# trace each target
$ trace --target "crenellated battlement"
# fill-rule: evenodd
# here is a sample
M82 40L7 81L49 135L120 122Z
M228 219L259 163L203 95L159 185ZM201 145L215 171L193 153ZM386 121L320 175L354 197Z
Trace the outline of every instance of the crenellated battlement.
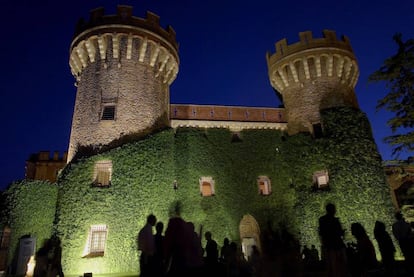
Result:
M160 24L160 17L152 12L147 12L146 18L142 18L133 16L133 9L131 6L117 5L117 15L104 15L104 7L97 8L91 11L89 21L82 19L79 20L75 29L72 45L77 44L77 40L81 40L90 35L90 29L97 29L96 27L102 26L115 27L111 25L125 25L132 26L148 30L160 36L170 43L176 49L178 49L178 44L176 41L176 34L173 28L169 25L164 29ZM82 35L82 33L88 29L88 34Z
M151 12L147 12L147 18L141 18L132 16L132 7L126 6L118 6L117 15L104 15L104 8L99 8L91 11L90 16L90 20L87 22L80 20L76 28L75 35L71 45L70 64L71 71L78 82L83 71L88 65L99 61L103 63L104 68L108 68L110 60L115 61L116 66L120 68L123 60L135 60L150 66L156 71L156 76L161 78L163 83L170 85L174 80L178 72L179 59L178 54L178 45L175 32L170 25L165 29L159 25L159 17Z
M311 31L300 32L299 35L300 40L299 42L288 45L286 39L283 39L275 43L276 52L271 56L273 60L278 60L294 53L309 49L315 48L328 47L332 47L341 49L353 52L350 42L347 36L341 36L340 40L336 36L335 31L329 30L323 30L322 35L323 33L323 38L314 38ZM267 54L268 58L270 55L268 52Z
M320 123L320 110L333 107L345 106L358 107L354 89L359 76L358 65L348 38L344 36L338 40L334 31L324 30L322 38L314 38L309 31L299 33L300 41L289 46L286 39L281 40L276 43L276 50L275 54L266 53L269 77L272 87L281 94L287 111L288 129L289 133L293 134L298 132L307 131L313 132L313 128Z
M281 40L276 43L276 51L272 56L268 52L266 56L269 72L269 77L274 88L282 94L287 87L297 84L302 84L308 80L314 80L318 78L330 77L333 82L337 81L354 89L359 75L359 69L349 39L345 36L338 40L334 31L323 30L323 38L313 38L312 33L309 31L299 33L300 41L289 46L286 39Z

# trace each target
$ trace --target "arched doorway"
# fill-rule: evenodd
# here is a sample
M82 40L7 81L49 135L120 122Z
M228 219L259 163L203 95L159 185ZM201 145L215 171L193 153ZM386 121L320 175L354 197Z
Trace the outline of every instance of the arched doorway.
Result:
M261 251L260 235L260 231L259 226L257 222L254 217L248 214L244 215L240 222L239 228L241 244L242 244L242 251L247 261L250 257L252 252L252 247L255 246Z

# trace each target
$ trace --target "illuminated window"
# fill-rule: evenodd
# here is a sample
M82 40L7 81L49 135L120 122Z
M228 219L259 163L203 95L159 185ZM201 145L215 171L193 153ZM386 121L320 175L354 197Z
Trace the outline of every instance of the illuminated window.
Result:
M211 196L215 195L214 182L214 181L212 177L202 177L199 179L200 189L200 194L203 196Z
M103 112L102 110L101 120L115 120L115 105L106 105L104 106L103 107Z
M314 172L313 177L313 183L316 188L321 189L328 188L329 180L328 170L323 170L322 171L318 171Z
M91 257L102 256L104 255L106 239L107 239L107 226L105 225L92 225L90 228L89 232L87 250L87 255L85 256Z
M258 193L261 195L270 195L271 193L271 183L270 179L266 176L259 176L257 180L258 189Z
M105 161L99 161L95 163L93 183L94 187L95 186L103 187L110 186L111 182L112 172L112 161L108 160L103 160Z

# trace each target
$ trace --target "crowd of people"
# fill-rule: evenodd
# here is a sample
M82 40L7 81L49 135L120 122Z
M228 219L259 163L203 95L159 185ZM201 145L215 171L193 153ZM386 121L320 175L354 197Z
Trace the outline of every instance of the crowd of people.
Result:
M391 277L414 276L414 235L411 225L405 221L401 213L396 213L395 220L392 226L392 233L404 258L403 266L397 266L396 255L396 247L384 223L376 220L373 232L381 257L380 261L377 260L375 248L363 225L357 222L351 224L351 233L356 241L345 243L344 238L345 232L338 217L336 217L336 207L332 204L326 204L326 213L319 218L318 230L321 242L321 251L320 255L315 245L307 246L301 246L298 240L284 228L274 232L270 223L261 233L261 247L251 244L248 253L243 253L241 245L225 237L221 248L214 239L211 230L203 233L202 226L197 232L193 223L185 220L178 214L170 218L164 233L164 224L152 214L148 215L145 226L142 227L137 236L137 245L140 253L139 264L141 277L209 276L220 277L250 276L254 277L269 276L294 276L361 277L378 276ZM61 262L62 249L58 238L54 237L45 241L43 245L36 253L36 264L32 277L58 276L64 277ZM155 226L155 235L153 231Z
M351 233L355 239L355 243L345 243L344 238L345 232L336 213L335 205L329 203L326 207L326 214L319 218L319 234L321 241L321 251L320 255L315 245L307 246L301 246L294 236L286 230L273 231L270 222L267 229L262 232L262 248L252 245L248 255L243 253L240 245L225 238L220 248L216 242L211 231L202 232L202 226L197 232L193 223L185 221L180 215L170 218L164 234L164 224L157 221L154 215L149 215L146 224L140 231L137 238L138 248L140 252L140 277L155 276L162 276L172 277L177 276L223 276L227 277L240 276L320 276L351 277L380 276L388 277L407 276L414 276L414 235L410 224L406 222L400 213L396 213L396 220L392 227L392 232L404 257L403 267L397 267L395 259L396 249L390 234L386 231L386 225L380 221L375 221L374 238L377 243L381 257L378 262L374 245L362 224L356 222L351 224ZM157 230L153 236L153 226Z
M138 248L140 251L140 277L177 276L249 276L253 269L252 264L247 262L239 246L236 242L232 242L227 238L224 239L221 249L210 231L204 232L205 246L202 242L202 228L197 232L193 223L186 221L179 216L170 218L164 235L163 236L164 224L156 221L156 217L152 214L147 217L146 225L139 232L137 239ZM258 249L253 247L252 252L252 260L255 255L257 261L260 255ZM154 226L156 231L154 235L151 233Z

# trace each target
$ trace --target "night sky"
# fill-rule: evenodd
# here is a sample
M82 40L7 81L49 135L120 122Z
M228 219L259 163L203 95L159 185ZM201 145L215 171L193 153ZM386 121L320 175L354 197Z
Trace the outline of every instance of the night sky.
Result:
M237 1L214 0L198 1L194 0L112 1L78 0L66 1L2 1L0 57L0 71L2 106L0 113L2 119L0 173L0 188L5 188L10 182L24 178L25 161L30 154L45 150L67 152L76 89L68 63L70 45L76 23L81 16L88 20L90 9L104 6L106 14L115 14L117 5L121 4L134 6L134 16L144 17L147 10L159 14L162 26L170 25L175 29L180 47L180 68L177 78L171 87L171 103L182 103L278 107L280 103L268 79L265 55L267 51L274 52L274 43L286 37L289 44L299 41L298 32L310 30L315 37L321 37L323 29L335 30L338 37L345 35L349 37L360 66L360 75L356 90L360 108L368 115L379 150L384 160L391 160L391 147L382 143L382 138L391 133L385 122L391 116L384 112L375 113L376 101L386 94L385 84L368 84L368 76L380 67L384 59L395 53L397 48L391 37L397 32L403 33L403 40L414 37L414 5L412 0L376 1L279 1L275 0ZM399 158L405 158L410 154L403 154Z

